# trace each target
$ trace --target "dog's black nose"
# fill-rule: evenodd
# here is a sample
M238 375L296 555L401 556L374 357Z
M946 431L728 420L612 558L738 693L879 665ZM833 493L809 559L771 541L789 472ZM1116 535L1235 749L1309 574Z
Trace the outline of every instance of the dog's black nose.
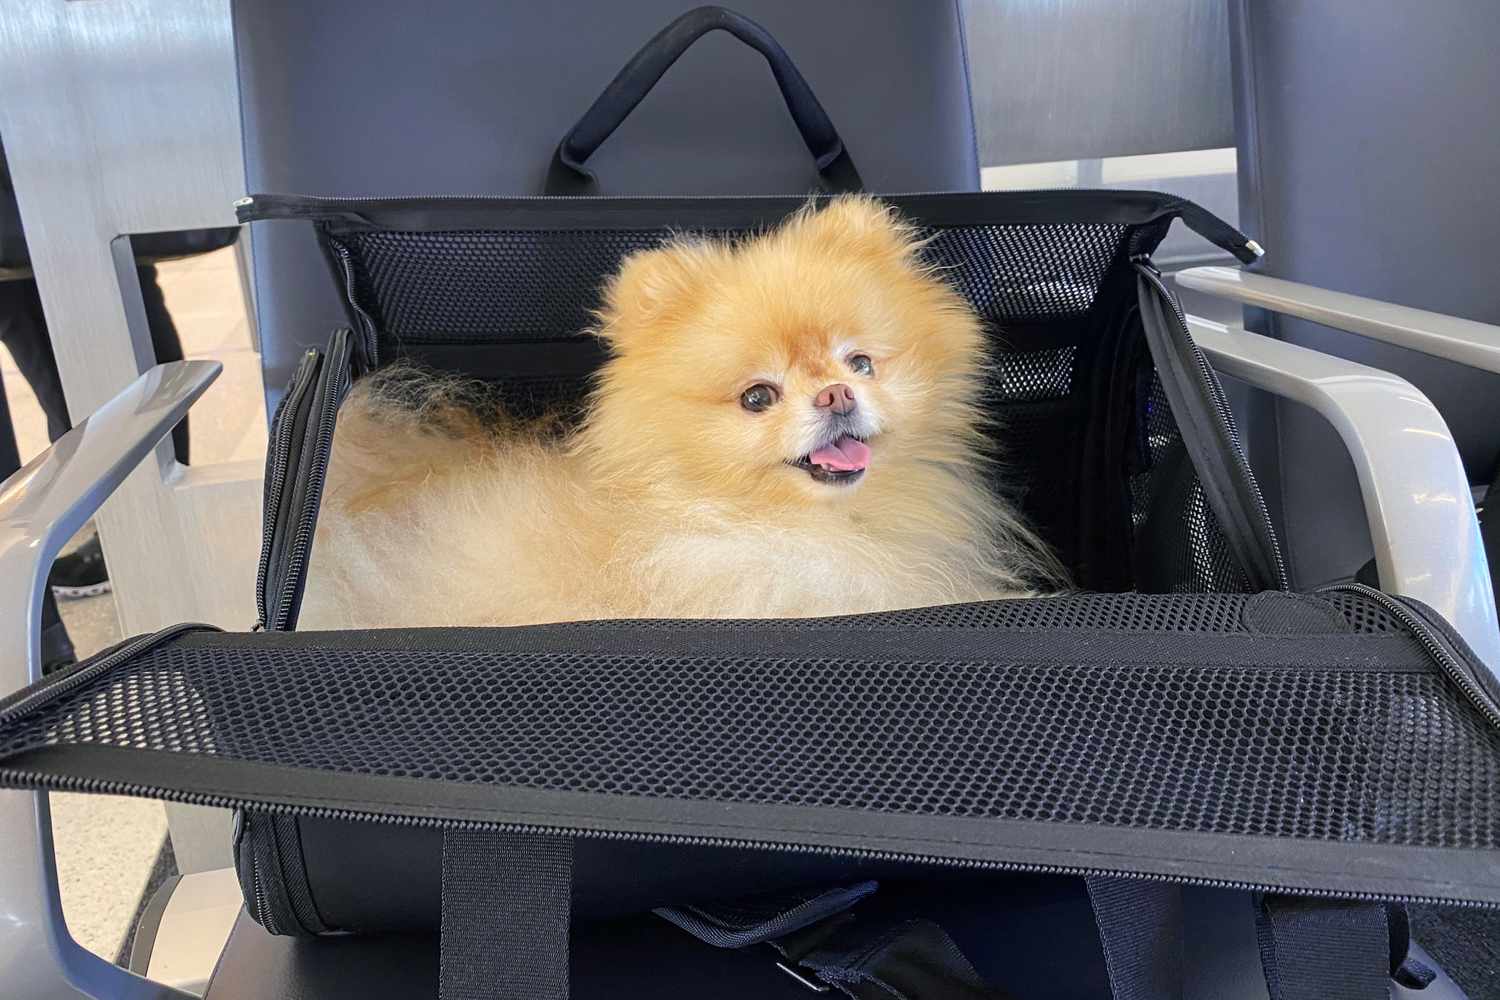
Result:
M842 415L852 413L856 407L856 400L851 388L847 384L837 383L824 388L815 396L814 404L817 409L827 409L836 414Z

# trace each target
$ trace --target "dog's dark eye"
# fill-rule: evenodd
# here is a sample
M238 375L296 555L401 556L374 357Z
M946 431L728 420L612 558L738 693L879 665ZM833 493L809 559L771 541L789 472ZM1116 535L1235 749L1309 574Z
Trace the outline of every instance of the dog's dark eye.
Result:
M779 392L775 387L768 384L761 383L750 387L743 392L740 398L741 405L746 410L752 412L760 412L766 410L777 402L779 398Z
M874 376L874 365L872 359L866 354L854 354L847 359L847 363L853 372L862 376L869 377Z

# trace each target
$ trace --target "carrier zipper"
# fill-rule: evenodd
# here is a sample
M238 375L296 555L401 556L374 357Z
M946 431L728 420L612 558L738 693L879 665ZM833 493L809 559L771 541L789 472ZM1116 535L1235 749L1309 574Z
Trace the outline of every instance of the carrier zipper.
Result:
M1278 587L1284 591L1290 588L1289 578L1264 496L1250 474L1247 460L1240 445L1238 431L1222 385L1203 354L1192 341L1185 315L1177 298L1165 284L1160 271L1147 254L1131 258L1138 270L1153 286L1170 307L1202 380L1207 387L1227 440L1239 460L1233 464L1241 495L1249 497L1269 541Z
M779 841L655 833L643 833L497 821L461 820L371 814L346 809L253 802L217 793L182 792L136 783L36 773L0 767L0 785L25 786L50 791L140 797L217 808L238 809L341 822L375 822L403 827L495 832L707 848L742 849L949 868L1042 875L1119 878L1208 888L1302 896L1311 898L1442 905L1489 910L1500 910L1500 903L1397 893L1366 893L1215 878L1135 872L1121 869L995 861L909 852L803 844Z
M726 195L699 194L645 195L619 194L577 195L479 194L451 194L352 196L253 194L235 200L233 204L240 222L316 218L356 218L354 208L383 203L406 206L427 202L443 203L570 202L672 201L758 202L792 199L797 196L785 194L748 194ZM1175 210L1190 202L1173 195L1143 190L1076 188L1034 188L963 192L908 191L896 192L869 192L870 196L881 198L910 198L944 194L989 195L1035 195L1058 194L1080 195L1115 201L1121 196L1148 195L1158 198ZM823 194L815 197L831 198L837 195Z
M253 891L254 918L257 924L265 928L267 932L274 934L278 933L273 919L269 909L264 887L265 881L261 874L259 854L252 848L251 855L251 875Z
M314 349L309 349L303 356L296 370L291 384L278 406L272 422L276 429L276 435L271 447L263 504L263 540L259 559L256 582L256 604L260 617L255 630L264 630L269 616L266 597L267 578L270 567L274 525L285 485L295 422L288 414L292 403L306 390L308 381L316 372L320 354Z
M346 300L359 316L363 325L360 334L362 345L363 364L372 367L377 363L377 341L373 319L368 314L359 304L355 293L353 267L350 252L347 247L330 239L329 242L339 259L343 277Z
M309 554L331 450L337 411L349 386L348 350L338 343L340 334L352 335L346 328L335 333L326 362L333 367L326 390L319 400L313 458L312 464L302 463L308 474L307 490L297 517L280 593L275 610L267 618L266 629L278 631L287 629L293 600L298 589L295 583L303 572Z
M239 223L276 220L343 221L372 224L361 210L382 203L402 208L423 202L492 204L499 203L662 201L744 202L749 203L786 199L788 195L677 195L655 196L623 195L458 195L340 196L253 194L238 199L233 203ZM1180 218L1186 226L1248 265L1265 254L1263 247L1190 200L1153 191L1082 188L1035 188L985 192L961 192L973 196L1065 195L1108 202L1131 197L1149 197L1159 202L1159 210L1136 224L1145 224L1167 216ZM881 198L907 198L926 197L945 192L870 192Z
M1378 604L1404 626L1438 664L1444 675L1456 685L1491 725L1500 731L1500 707L1493 696L1475 679L1464 663L1464 659L1455 649L1441 630L1428 620L1426 614L1405 602L1383 592L1360 583L1345 583L1322 588L1322 592L1332 591L1357 594Z
M26 688L0 703L0 726L7 725L20 716L36 710L98 676L164 642L190 631L223 631L218 626L200 623L181 623L123 643L113 651L97 659L89 661L78 670L60 675L38 688Z

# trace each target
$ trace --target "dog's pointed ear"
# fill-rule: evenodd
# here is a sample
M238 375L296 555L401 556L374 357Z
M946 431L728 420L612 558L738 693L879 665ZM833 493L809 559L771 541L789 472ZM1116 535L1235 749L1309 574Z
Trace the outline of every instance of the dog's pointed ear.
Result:
M911 263L922 243L915 229L900 216L893 207L867 195L844 195L832 199L820 208L815 202L810 202L789 221L785 232L790 236L814 241L832 253L845 254L906 266Z
M707 285L708 275L720 252L718 247L702 241L677 240L656 249L638 252L628 257L605 291L599 334L617 346L627 344L633 336L650 333L684 312L695 302Z

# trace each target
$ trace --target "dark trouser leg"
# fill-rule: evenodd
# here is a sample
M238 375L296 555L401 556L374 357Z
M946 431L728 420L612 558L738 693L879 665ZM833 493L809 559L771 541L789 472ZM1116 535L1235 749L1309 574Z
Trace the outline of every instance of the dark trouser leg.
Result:
M42 658L44 664L64 665L73 659L72 645L61 619L51 589L45 589L41 615L42 625ZM0 383L0 481L7 479L21 467L21 461L10 412L2 383ZM8 331L8 319L13 315L5 309L11 303L6 293L0 291L0 332ZM60 385L57 392L57 400L61 399ZM49 344L46 357L52 357ZM51 372L55 383L55 365ZM5 342L10 347L11 341L6 337Z
M30 279L0 282L0 338L13 357L18 368L31 387L47 419L49 440L55 441L70 429L71 424L36 283Z
M184 353L180 338L166 305L157 277L157 268L153 265L143 265L138 268L141 290L155 357L158 363L184 360ZM172 430L172 437L176 459L183 464L189 464L189 438L187 417Z

